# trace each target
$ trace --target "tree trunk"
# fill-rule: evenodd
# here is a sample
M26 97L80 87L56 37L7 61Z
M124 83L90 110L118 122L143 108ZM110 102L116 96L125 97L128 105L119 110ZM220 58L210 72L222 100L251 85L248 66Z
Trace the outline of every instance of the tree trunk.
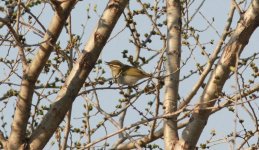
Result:
M104 11L102 16L99 21L97 27L92 34L85 47L83 51L77 61L74 65L62 88L58 94L56 100L52 105L48 113L44 117L42 121L38 127L33 133L29 141L30 150L31 149L39 150L37 149L43 149L46 144L53 134L63 119L67 111L68 111L76 97L84 82L94 66L98 58L101 51L109 37L115 25L123 11L125 7L128 3L128 0L110 0L107 6Z
M171 113L177 110L178 93L179 81L180 70L181 50L181 5L179 0L167 0L166 2L167 18L167 48L166 52L167 56L166 65L165 91L164 106L164 114ZM174 144L178 141L177 121L177 117L171 117L169 118L165 118L164 121L164 138L165 148L166 150L170 150Z
M190 117L190 122L184 130L182 135L182 139L178 143L177 145L181 145L179 149L194 149L203 130L206 125L208 119L210 115L210 111L203 108L214 106L216 100L221 93L223 87L226 81L229 77L231 70L230 68L235 66L237 58L235 57L240 55L244 48L247 44L252 34L259 24L259 0L254 0L251 4L248 9L243 15L240 19L238 24L229 41L225 47L223 53L206 86L200 99L200 104L198 108L194 110L191 119Z
M37 80L52 51L55 44L70 13L76 2L76 0L72 0L56 5L61 9L57 9L48 28L43 40L43 41L47 41L41 44L37 54L27 69L24 73L18 98L14 115L14 118L12 124L11 132L10 136L8 140L8 149L13 150L22 149L25 141L26 135L26 131L28 120L30 116L31 105L33 96L35 83Z

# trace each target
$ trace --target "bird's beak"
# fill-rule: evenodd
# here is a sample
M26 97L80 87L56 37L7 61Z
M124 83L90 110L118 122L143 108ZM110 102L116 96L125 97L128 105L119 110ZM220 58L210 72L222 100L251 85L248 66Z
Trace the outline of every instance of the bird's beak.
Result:
M104 62L108 65L111 63L108 62Z

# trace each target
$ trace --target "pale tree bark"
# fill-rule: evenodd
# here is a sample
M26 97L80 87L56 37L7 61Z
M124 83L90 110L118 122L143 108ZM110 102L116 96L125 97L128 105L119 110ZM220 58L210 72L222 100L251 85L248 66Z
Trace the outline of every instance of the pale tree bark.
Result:
M72 1L67 1L57 4L56 3L57 8L45 35L43 41L48 41L41 44L39 48L38 52L33 60L27 69L24 73L18 98L14 115L13 123L12 124L11 133L8 140L8 149L11 150L23 149L25 143L27 123L30 116L30 112L32 99L33 96L35 83L37 80L53 49L53 45L55 44L70 13L76 2L76 0L70 0Z
M180 0L167 0L166 2L167 20L167 43L166 58L167 56L166 65L166 70L165 87L164 110L165 114L173 112L177 110L178 93L179 81L180 70L181 48L181 7ZM178 138L177 124L176 117L172 117L170 118L165 118L164 121L164 138L165 148L166 150L170 150L174 144L178 141L179 137Z
M226 81L229 77L231 70L230 68L235 66L237 58L237 54L240 55L244 48L247 44L252 34L259 25L259 0L253 0L248 9L241 17L235 30L232 34L230 39L226 46L225 45L224 51L207 84L200 99L200 103L199 107L195 109L190 120L190 122L184 130L182 135L182 139L178 142L177 146L182 145L179 147L175 147L175 149L194 149L201 134L207 122L211 112L212 111L204 109L204 108L213 106L216 103L213 100L217 98L221 93L223 87Z
M101 17L96 28L93 32L88 41L83 51L74 65L62 88L59 92L55 101L48 112L44 117L41 123L33 133L29 140L29 145L30 149L38 150L39 149L43 149L46 144L53 134L63 119L66 113L71 106L83 84L86 78L89 74L94 66L98 58L100 53L111 33L115 25L127 4L128 4L128 0L110 0Z
M226 25L224 29L223 34L213 53L210 58L210 62L206 65L206 67L202 73L198 81L195 85L192 90L184 100L184 101L179 104L178 106L178 110L184 107L191 101L193 97L197 92L201 86L207 75L210 71L212 66L213 65L222 46L228 34L229 30L232 20L235 8L234 10L233 5L231 5L231 8L228 16ZM142 138L137 139L136 141L137 143L141 143L141 145L147 145L147 144L152 142L159 138L162 138L164 133L163 132L163 128L161 128L154 133L155 136L154 137L146 136ZM121 144L116 148L121 149L130 149L135 148L134 143L130 142L126 143L123 143ZM182 124L178 124L178 130L183 128L189 123L187 122L186 122Z
M0 144L2 144L2 147L5 149L7 149L7 141L2 132L1 130L0 133Z

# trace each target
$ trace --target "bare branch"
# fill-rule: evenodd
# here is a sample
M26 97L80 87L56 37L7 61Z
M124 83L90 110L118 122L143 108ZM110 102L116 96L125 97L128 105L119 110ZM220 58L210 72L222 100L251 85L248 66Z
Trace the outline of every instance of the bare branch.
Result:
M181 108L188 104L192 99L195 95L203 83L209 72L210 72L213 65L218 56L219 52L220 52L226 38L228 34L232 21L232 20L234 13L235 8L234 8L232 4L231 6L229 15L227 19L227 24L226 24L220 40L219 41L219 42L214 50L214 51L211 57L210 58L209 62L208 62L206 67L202 73L199 80L197 82L193 87L192 91L187 95L187 97L182 100L184 100L183 102L179 104L179 108Z
M173 112L177 110L177 103L179 98L178 94L179 82L180 69L179 71L180 66L181 54L181 25L182 27L181 18L181 5L179 0L167 0L166 2L167 18L167 46L166 55L167 53L166 70L165 85L164 112L165 114ZM176 116L171 118L168 118L164 120L164 135L165 149L168 150L172 149L172 146L178 141L179 137L178 136Z
M226 81L229 77L230 72L231 72L230 68L235 65L236 57L236 53L240 52L241 53L246 45L254 30L258 27L259 13L258 8L259 10L259 1L254 0L244 15L244 18L239 18L241 19L236 28L224 50L223 54L209 80L204 90L200 100L201 105L196 109L195 109L191 119L192 120L184 130L183 135L184 146L190 149L194 148L198 140L201 133L207 122L210 112L202 109L208 107L209 107L214 105L215 101L208 103L211 100L217 98L220 94L223 87Z
M107 6L104 11L102 16L99 21L97 27L92 34L85 47L84 50L79 57L77 61L74 65L64 85L58 94L56 101L45 116L41 123L32 135L30 139L29 144L32 149L42 149L47 142L55 131L56 129L63 119L66 113L72 104L82 86L95 64L98 58L101 51L108 39L115 25L121 14L128 2L128 0L110 0Z
M72 106L69 111L68 110L66 117L67 115L67 121L65 129L64 141L63 141L61 149L64 150L66 150L67 146L67 142L69 134L71 127L71 118Z
M149 135L145 136L144 137L137 140L136 139L136 143L137 143L142 146L143 146L157 139L162 137L163 135L163 131L164 129L162 128L157 131L153 133L151 139ZM132 149L135 148L134 143L130 142L129 143L121 144L117 147L117 149L122 150L128 149Z
M23 76L23 80L22 81L18 99L16 106L16 110L14 115L14 119L12 125L12 130L9 139L8 148L11 149L17 149L23 145L26 137L26 130L28 119L29 119L31 106L32 98L34 91L35 82L36 82L39 75L49 57L54 45L60 34L65 23L66 19L70 13L76 2L76 0L71 0L73 1L68 1L62 4L61 6L63 9L62 15L59 15L56 11L56 13L52 19L51 23L48 30L46 34L45 33L44 41L51 38L51 41L47 43L42 43L39 50L38 49L38 53L35 57Z
M4 136L2 131L0 131L0 142L3 146L4 149L7 149L7 142L8 142Z
M128 126L116 131L116 132L113 133L108 135L107 136L92 142L93 143L89 143L88 146L87 144L85 148L89 148L90 146L95 145L95 144L100 142L108 138L116 135L122 132L130 129L136 126L149 122L151 122L151 121L163 118L170 118L176 116L184 110L184 108L179 110L178 111L167 114L166 114L159 116L151 118L150 118L147 120L142 120L134 123ZM141 144L137 143L139 141L137 141L136 140L134 144L136 144L136 143L140 145L142 144L140 143Z
M235 0L232 0L232 2L237 10L238 10L240 16L242 16L243 12Z

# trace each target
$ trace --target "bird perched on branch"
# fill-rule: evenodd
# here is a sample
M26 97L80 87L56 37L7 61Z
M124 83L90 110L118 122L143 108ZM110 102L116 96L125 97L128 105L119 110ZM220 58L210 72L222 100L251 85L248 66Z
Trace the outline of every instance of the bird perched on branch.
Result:
M151 74L149 74L140 69L139 68L127 65L124 64L117 60L113 60L105 63L110 67L112 73L113 79L114 77L115 82L119 84L132 86L139 80L145 78L151 77Z

